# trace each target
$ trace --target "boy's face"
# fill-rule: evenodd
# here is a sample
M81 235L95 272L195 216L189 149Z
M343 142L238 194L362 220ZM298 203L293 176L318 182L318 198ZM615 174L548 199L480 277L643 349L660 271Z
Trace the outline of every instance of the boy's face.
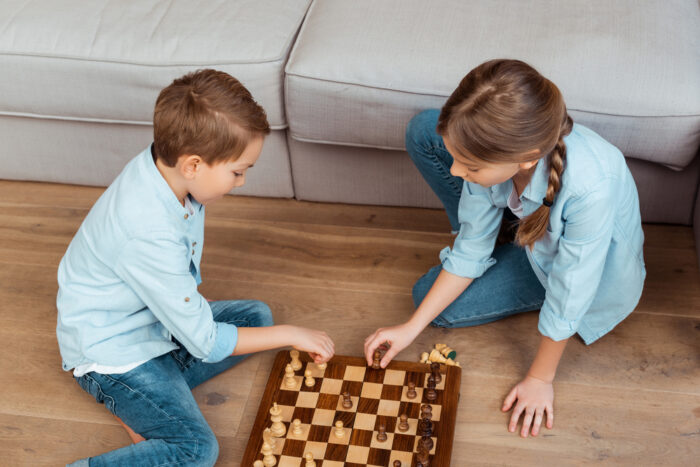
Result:
M243 186L247 169L253 166L257 160L262 149L264 137L256 137L251 141L237 160L218 163L214 165L208 165L202 161L195 163L193 176L188 180L187 187L188 191L199 203L206 205L230 192L233 188Z

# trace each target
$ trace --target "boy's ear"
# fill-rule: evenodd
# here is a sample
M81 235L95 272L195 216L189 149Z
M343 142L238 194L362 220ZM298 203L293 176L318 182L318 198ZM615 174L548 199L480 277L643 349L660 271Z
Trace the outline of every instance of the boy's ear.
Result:
M180 169L181 175L187 179L191 179L195 176L203 162L200 156L191 154L181 156L181 160Z

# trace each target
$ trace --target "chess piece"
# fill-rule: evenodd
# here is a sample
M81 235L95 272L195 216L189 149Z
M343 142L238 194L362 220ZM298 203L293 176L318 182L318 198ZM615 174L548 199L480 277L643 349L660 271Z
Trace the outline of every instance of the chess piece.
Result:
M348 409L352 408L353 404L350 394L347 390L346 392L344 392L342 396L343 400L342 404L343 408Z
M316 467L316 463L314 460L313 455L311 452L307 452L305 455L305 467Z
M379 349L376 349L373 354L373 359L372 368L375 369L381 369L381 363L380 365L381 357L381 353Z
M302 367L302 363L299 358L299 351L297 350L291 350L290 353L291 361L291 365L294 371L299 371Z
M429 355L429 361L432 362L445 363L446 361L446 357L445 357L438 351L434 349L433 349Z
M393 467L401 467L401 465L402 465L400 460L395 460L393 463Z
M418 435L425 437L431 437L433 433L433 424L431 420L426 418L422 418L418 425Z
M271 432L273 436L279 438L284 436L286 432L286 428L282 421L282 411L278 406L276 402L274 402L272 407L269 412L270 412L272 424L270 428Z
M327 367L327 363L324 362L316 365L318 369L322 371L326 369Z
M432 438L429 436L423 436L419 442L422 447L428 452L432 449L434 444Z
M406 393L406 397L409 399L414 399L417 397L416 386L415 382L409 380L408 384L408 388Z
M435 349L439 351L441 354L447 358L455 360L456 356L456 352L445 344L435 344Z
M386 428L385 424L380 424L378 428L378 432L376 437L377 441L381 442L385 442L387 439Z
M453 360L449 358L447 358L445 364L448 366L454 366L461 367L460 363Z
M431 420L432 418L432 406L428 404L425 404L421 406L421 419L422 419L426 418Z
M253 463L253 467L264 467L264 465L263 461L259 460L257 460Z
M276 440L273 436L270 428L266 428L263 431L262 437L264 442L270 445L271 449L274 449L276 444Z
M294 419L292 423L293 426L292 433L297 436L302 435L303 432L300 419Z
M401 414L399 418L398 429L401 432L405 432L409 430L408 416L404 413L405 414Z
M421 352L420 363L429 363L429 355L427 352L423 352L422 354Z
M334 432L336 437L341 438L345 437L345 432L343 426L343 421L339 420L335 422L335 427Z
M294 371L292 364L287 364L285 370L284 382L285 388L290 389L294 389L296 385L296 383Z
M313 387L315 384L315 380L312 376L312 371L308 368L305 372L305 385L308 387Z
M261 449L261 453L263 454L263 463L264 467L272 467L276 465L277 461L273 453L272 447L268 443L264 442Z
M435 391L436 383L435 385L435 380L431 374L428 378L427 391L426 389L425 395L426 399L432 402L436 400L437 398L437 392Z
M425 450L424 448L420 448L418 452L416 459L418 463L417 465L421 467L428 467L429 465L429 450Z
M437 384L438 384L442 381L442 377L440 371L440 364L436 362L432 362L430 366L431 370L431 373Z

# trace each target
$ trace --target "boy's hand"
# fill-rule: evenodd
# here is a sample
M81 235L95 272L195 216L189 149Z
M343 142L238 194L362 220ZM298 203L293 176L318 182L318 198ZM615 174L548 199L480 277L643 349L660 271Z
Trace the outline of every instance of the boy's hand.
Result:
M420 333L420 329L416 330L407 323L387 328L380 328L371 335L366 338L364 345L364 351L368 365L373 364L373 353L378 347L388 348L380 363L381 368L385 368L394 357L402 350L412 343L416 336Z
M505 398L502 408L503 413L509 410L517 399L509 424L508 429L511 433L515 431L522 412L524 415L520 436L527 437L530 426L532 423L532 435L537 437L545 411L547 414L547 420L546 425L550 430L553 426L553 387L552 383L528 375L527 377L515 386Z
M323 363L328 361L333 357L335 350L333 341L325 332L296 326L290 326L289 338L291 346L297 350L308 352L310 357L317 363Z

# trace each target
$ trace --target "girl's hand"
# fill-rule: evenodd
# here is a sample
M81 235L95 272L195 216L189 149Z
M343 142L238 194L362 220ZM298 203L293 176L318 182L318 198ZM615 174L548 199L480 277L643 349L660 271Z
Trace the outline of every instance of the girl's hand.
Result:
M402 350L412 343L421 330L412 327L407 323L403 324L386 328L380 328L371 335L366 338L364 345L364 351L368 365L373 364L373 354L376 349L380 347L388 349L382 359L380 365L384 369L394 357Z
M333 357L335 350L333 341L325 332L296 326L289 326L288 336L290 340L290 344L294 348L301 351L306 351L315 363L323 363L328 361Z
M515 386L510 392L505 399L502 408L503 413L509 410L517 399L509 424L508 429L511 433L515 431L522 412L524 415L520 436L527 437L530 426L532 423L532 435L537 437L545 411L547 414L547 420L546 425L550 430L553 426L553 387L552 383L530 376L528 376Z

